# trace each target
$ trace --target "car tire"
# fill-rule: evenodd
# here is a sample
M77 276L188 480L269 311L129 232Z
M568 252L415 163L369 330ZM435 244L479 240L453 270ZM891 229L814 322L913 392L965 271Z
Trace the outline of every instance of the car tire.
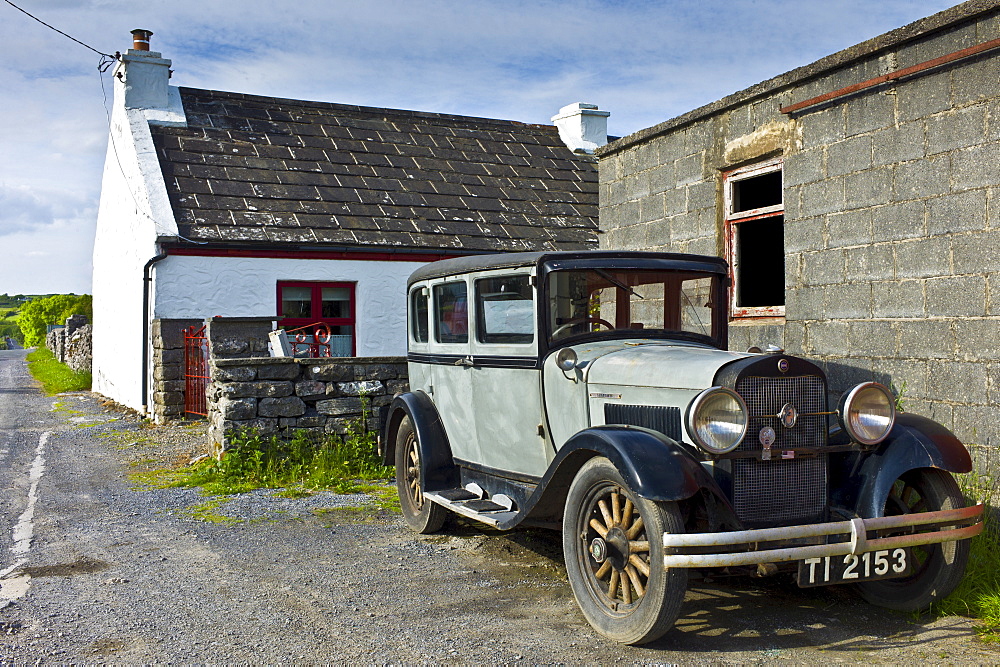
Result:
M401 422L396 434L395 455L396 483L403 517L411 529L420 534L434 533L441 529L447 517L447 510L424 497L423 480L420 462L420 450L419 441L408 415Z
M589 623L602 635L624 644L643 644L659 638L672 627L679 613L687 585L687 572L683 569L663 567L663 532L683 532L683 523L676 503L651 501L634 494L609 459L597 457L584 464L570 486L564 511L563 534L564 556L569 580L578 604Z
M970 551L969 539L910 548L913 561L911 574L905 578L873 581L857 584L857 589L865 600L874 605L904 612L924 611L936 600L943 599L957 587L964 574ZM949 473L934 469L918 469L907 472L894 483L886 503L885 516L892 516L918 512L960 508L966 505L963 496L954 479Z

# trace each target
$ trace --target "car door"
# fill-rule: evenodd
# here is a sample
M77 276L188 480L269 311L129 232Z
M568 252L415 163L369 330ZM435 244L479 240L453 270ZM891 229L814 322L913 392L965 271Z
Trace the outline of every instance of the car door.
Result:
M481 466L491 470L534 477L543 475L554 455L543 428L540 376L537 359L535 290L529 273L492 272L479 275L473 279L472 392Z
M447 433L453 456L461 462L477 462L480 458L476 429L476 415L473 398L468 287L467 280L463 277L432 281L430 285L431 297L431 336L427 347L429 366L429 391Z

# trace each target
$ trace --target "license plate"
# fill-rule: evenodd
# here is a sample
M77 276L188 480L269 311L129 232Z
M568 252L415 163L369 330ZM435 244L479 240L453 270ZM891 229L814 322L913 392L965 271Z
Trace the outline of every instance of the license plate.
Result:
M910 550L905 548L869 552L858 555L832 556L809 558L798 562L798 586L803 587L818 586L903 577L910 573L912 556Z

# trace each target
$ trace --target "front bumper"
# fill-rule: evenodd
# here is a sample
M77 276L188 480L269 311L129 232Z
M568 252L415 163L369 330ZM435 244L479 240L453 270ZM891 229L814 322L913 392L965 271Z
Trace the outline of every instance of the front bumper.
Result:
M785 562L818 557L854 554L967 539L979 534L983 530L982 517L985 507L981 504L965 508L883 517L753 530L686 534L664 533L664 566L678 568L723 567ZM793 541L830 536L837 536L848 539L820 544L788 546ZM889 536L867 537L871 531L892 532ZM694 550L700 553L677 553Z

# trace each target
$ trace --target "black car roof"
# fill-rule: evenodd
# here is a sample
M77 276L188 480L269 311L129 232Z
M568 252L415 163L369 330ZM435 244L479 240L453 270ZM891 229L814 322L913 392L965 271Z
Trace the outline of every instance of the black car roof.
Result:
M575 266L581 268L625 268L629 267L704 271L710 273L727 274L727 264L723 259L713 256L673 253L609 251L567 251L563 252L535 252L492 254L462 257L429 263L413 272L408 279L408 287L419 281L488 270L534 266L542 261L555 270Z

